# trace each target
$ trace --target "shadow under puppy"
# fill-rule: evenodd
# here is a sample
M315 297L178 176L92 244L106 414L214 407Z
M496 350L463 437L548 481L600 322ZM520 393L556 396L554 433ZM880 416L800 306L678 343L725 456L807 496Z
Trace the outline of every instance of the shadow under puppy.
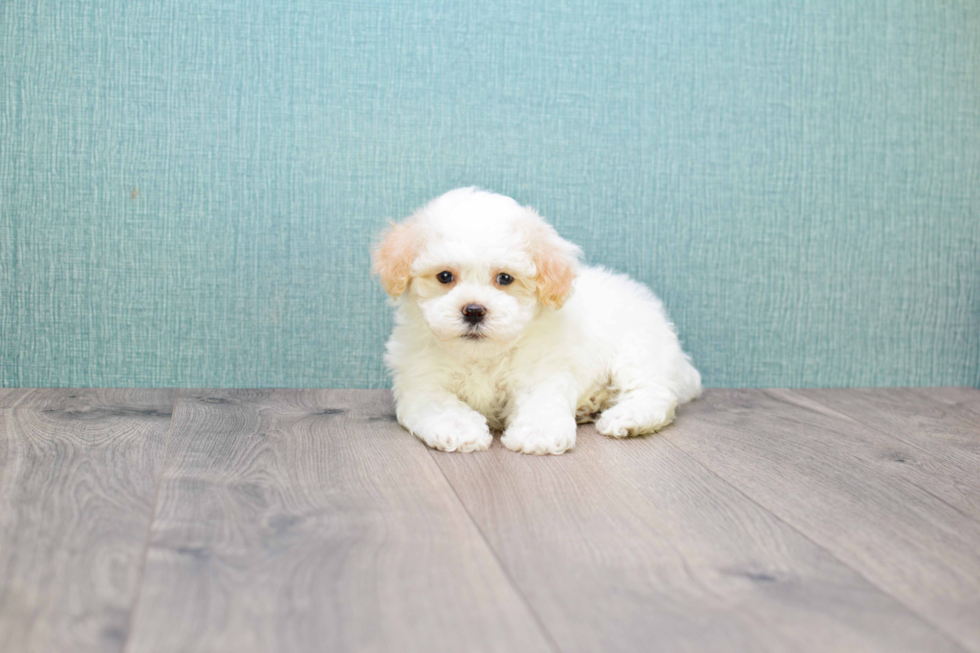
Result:
M577 423L597 420L596 429L606 436L621 437L658 431L672 421L676 406L700 395L702 378L682 349L660 301L641 283L598 267L579 267L580 248L564 239L534 211L510 198L473 188L461 188L442 195L387 231L373 253L373 270L397 305L396 326L388 342L385 360L391 372L398 422L429 446L440 450L469 452L488 449L492 441L491 428L503 431L502 444L513 451L536 454L561 454L575 445Z

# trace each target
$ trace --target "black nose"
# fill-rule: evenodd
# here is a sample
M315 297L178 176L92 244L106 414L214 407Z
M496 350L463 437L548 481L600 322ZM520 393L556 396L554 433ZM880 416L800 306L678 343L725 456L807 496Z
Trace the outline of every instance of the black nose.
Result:
M463 307L462 312L464 320L473 325L480 323L483 319L486 313L486 309L484 306L477 304L470 304Z

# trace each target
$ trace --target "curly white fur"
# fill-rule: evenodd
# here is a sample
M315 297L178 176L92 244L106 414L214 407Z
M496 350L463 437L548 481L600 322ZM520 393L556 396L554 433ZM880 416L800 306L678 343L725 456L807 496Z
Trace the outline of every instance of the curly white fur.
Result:
M660 301L646 287L627 277L600 268L578 266L579 248L564 240L532 210L509 198L469 187L448 192L388 231L374 252L374 269L397 306L396 327L387 345L386 362L392 372L398 422L429 446L446 451L479 451L492 444L491 428L503 431L502 444L517 452L558 455L575 446L576 424L598 418L596 429L606 436L619 437L655 432L672 422L676 406L700 395L702 378L682 349ZM474 325L465 320L462 311L471 304L486 309L482 321Z

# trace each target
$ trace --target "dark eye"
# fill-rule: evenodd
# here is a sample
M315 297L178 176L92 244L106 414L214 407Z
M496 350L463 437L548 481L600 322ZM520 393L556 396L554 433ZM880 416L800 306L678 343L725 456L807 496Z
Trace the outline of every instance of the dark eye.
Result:
M438 274L437 278L441 283L446 284L450 283L455 279L452 273L448 271L443 271Z
M503 286L510 285L514 280L512 276L506 273L500 273L497 277L497 283Z

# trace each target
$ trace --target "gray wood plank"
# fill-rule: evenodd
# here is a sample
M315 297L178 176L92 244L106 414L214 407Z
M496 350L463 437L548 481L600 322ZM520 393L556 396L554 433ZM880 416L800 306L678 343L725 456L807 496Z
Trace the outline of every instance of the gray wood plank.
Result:
M771 396L800 408L807 412L820 413L842 424L849 423L850 429L845 428L846 437L855 454L869 460L877 460L883 457L892 462L901 465L900 474L902 481L916 486L940 499L980 524L980 479L976 478L976 471L964 459L943 455L941 446L930 446L926 443L910 444L894 435L884 428L875 428L854 419L812 397L810 390L779 389L766 391Z
M174 419L172 438L129 648L130 653L178 651L515 651L546 651L552 648L423 445L403 432L394 421L388 391L183 391Z
M0 409L11 407L17 403L21 398L29 392L34 391L33 389L15 388L0 388Z
M918 467L928 455L842 416L799 393L787 391L714 390L692 405L678 427L664 432L664 437L890 594L971 649L980 649L980 525L951 500L944 480Z
M834 410L870 427L876 429L943 460L957 476L960 483L980 488L980 390L966 387L945 388L807 389L805 394ZM973 505L980 509L980 501L974 500Z
M128 629L150 526L156 489L162 469L167 433L176 390L45 390L5 392L13 407L0 408L0 650L9 653L67 651L122 651Z
M489 452L478 454L429 453L436 460L543 623L565 653L601 651L914 651L963 650L943 633L658 436L619 440L603 438L590 426L582 426L575 450L565 456L540 458L513 454L496 443ZM684 427L689 409L685 407L672 430Z

